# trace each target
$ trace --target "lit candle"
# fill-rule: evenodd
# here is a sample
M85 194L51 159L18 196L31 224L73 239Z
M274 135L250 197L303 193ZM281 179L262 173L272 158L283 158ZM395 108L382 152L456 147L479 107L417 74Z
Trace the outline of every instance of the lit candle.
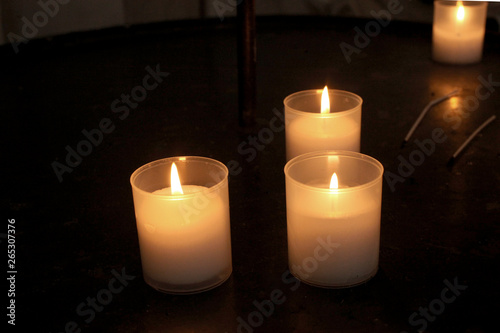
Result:
M323 90L306 90L289 95L284 101L285 109L285 124L286 152L287 160L307 152L336 149L354 151L359 152L360 146L361 120L361 112L362 98L350 92L338 90L328 90L326 86Z
M210 289L224 282L230 275L232 270L229 216L229 206L227 176L227 168L220 162L201 157L182 157L178 158L168 158L150 163L136 170L131 177L144 280L155 289L170 293L192 293ZM181 183L177 166L181 171L185 185ZM166 176L170 168L170 179Z
M287 224L289 268L292 274L302 281L315 286L335 288L352 286L365 282L376 274L378 268L383 166L376 160L370 157L356 152L340 151L315 152L302 155L291 160L285 165L286 187Z
M433 45L432 52L434 61L453 64L467 64L481 61L483 46L487 8L487 2L470 2L434 1L434 8L433 33Z

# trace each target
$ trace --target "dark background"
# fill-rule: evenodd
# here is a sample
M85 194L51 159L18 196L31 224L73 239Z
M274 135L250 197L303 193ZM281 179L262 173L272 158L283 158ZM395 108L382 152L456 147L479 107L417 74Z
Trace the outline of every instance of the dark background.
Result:
M479 125L500 109L499 83L491 87L491 95L474 108L463 103L474 99L480 76L500 83L500 35L488 31L482 63L465 66L442 65L431 61L431 25L393 21L347 62L339 46L342 41L354 46L355 26L363 30L368 20L324 18L270 17L257 21L257 126L248 132L238 127L236 34L234 21L189 21L106 30L31 41L16 56L9 45L0 48L0 99L2 123L4 234L8 218L16 220L16 330L29 329L44 332L62 332L70 321L84 332L237 332L238 316L247 322L256 310L254 300L262 304L276 288L287 298L256 328L255 332L414 332L424 324L409 323L409 317L440 297L446 280L468 287L438 315L427 321L428 332L493 332L497 326L499 257L500 165L498 119L475 138L451 168L445 164L453 153ZM379 273L370 282L354 288L335 290L315 288L302 284L295 290L281 277L287 270L285 190L283 168L285 164L284 132L280 132L253 157L238 152L238 147L249 148L250 136L254 136L274 118L273 108L283 111L283 98L296 91L324 87L326 83L330 88L348 90L364 98L361 152L380 160L387 172L398 174L398 165L418 148L414 141L429 139L436 128L442 128L447 138L425 161L393 188L384 180ZM129 177L136 168L153 160L176 155L202 155L226 163L235 159L242 171L229 179L233 257L233 273L229 280L215 290L183 297L158 293L143 282ZM116 128L59 182L51 166L54 161L65 163L67 145L74 149L83 138L82 130L96 129L103 118L111 119ZM122 120L110 108L113 101L142 83L146 66L157 67L171 74ZM76 312L78 306L107 288L115 270L136 277L91 319ZM399 148L403 138L426 104L458 87L463 88L459 96L433 107L404 149ZM2 238L2 249L6 249L6 238Z

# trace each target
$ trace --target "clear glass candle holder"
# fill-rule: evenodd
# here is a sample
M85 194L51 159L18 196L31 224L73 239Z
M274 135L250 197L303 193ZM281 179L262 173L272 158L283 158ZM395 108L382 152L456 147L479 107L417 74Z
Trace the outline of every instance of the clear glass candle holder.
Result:
M299 155L310 152L325 150L346 150L359 152L360 148L361 126L362 98L354 93L333 89L329 90L330 108L330 113L320 113L322 89L318 90L308 90L297 92L284 98L285 116L286 155L287 161Z
M460 2L450 1L434 1L433 35L432 36L432 54L433 60L443 63L454 64L468 64L480 62L482 57L487 11L487 2L469 1Z
M171 157L149 163L136 170L131 176L130 180L132 187L143 274L146 283L155 289L166 293L183 294L200 292L216 287L228 279L232 271L228 185L228 170L225 165L213 159L202 157ZM171 169L173 161L177 167L183 194L172 194L170 181Z
M305 283L316 286L328 288L340 288L358 285L373 277L378 269L383 166L376 159L356 152L342 151L324 151L304 154L290 160L285 166L288 250L289 267L292 274ZM332 187L331 180L334 172L338 178L338 183Z

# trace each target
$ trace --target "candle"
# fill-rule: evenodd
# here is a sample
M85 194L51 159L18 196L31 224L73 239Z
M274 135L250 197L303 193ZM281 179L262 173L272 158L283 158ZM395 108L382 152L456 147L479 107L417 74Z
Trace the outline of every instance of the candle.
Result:
M484 39L487 8L487 2L472 2L434 1L434 8L433 33L433 43L432 54L435 61L452 64L467 64L479 62L482 57L483 43Z
M334 149L355 151L359 152L360 146L361 120L361 112L362 98L350 92L338 90L328 90L325 86L325 90L306 90L289 95L284 101L285 109L285 121L286 155L288 160L304 153L322 150L329 150ZM323 100L323 108L321 105Z
M229 214L228 182L227 184L228 169L221 163L208 158L198 157L176 157L155 161L141 167L132 174L131 180L144 279L149 285L158 290L169 293L193 293L210 289L223 283L230 275L232 271Z
M287 224L289 268L292 274L304 282L316 286L334 288L353 286L365 282L376 274L378 267L383 166L373 158L356 152L340 151L306 153L291 160L285 165L286 187Z

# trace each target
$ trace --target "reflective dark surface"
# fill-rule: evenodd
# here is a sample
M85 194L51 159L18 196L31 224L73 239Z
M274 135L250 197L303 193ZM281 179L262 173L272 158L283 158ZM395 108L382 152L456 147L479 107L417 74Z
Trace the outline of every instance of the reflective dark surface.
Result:
M421 328L433 332L487 332L497 325L500 194L499 119L493 122L462 152L452 168L445 165L453 153L482 122L500 110L500 36L488 32L482 63L460 67L437 64L431 60L431 26L392 22L347 61L339 44L343 42L355 47L355 26L363 30L368 21L319 18L266 18L257 21L257 126L249 131L238 128L236 35L234 22L176 23L72 35L20 45L20 53L14 56L10 46L1 47L0 90L3 141L4 231L9 218L16 220L16 329L27 327L48 332L214 332L292 332L414 332ZM361 152L377 158L385 167L379 272L370 282L350 289L328 290L301 284L288 275L284 173L285 152L281 102L287 95L302 90L324 87L351 91L363 97ZM202 294L175 297L155 291L143 282L129 177L134 170L152 160L179 155L198 155L214 158L229 166L233 273L224 285ZM426 104L458 87L463 88L461 94L432 108L403 150L399 145ZM68 151L79 150L88 156L67 158ZM97 143L88 146L84 131Z

